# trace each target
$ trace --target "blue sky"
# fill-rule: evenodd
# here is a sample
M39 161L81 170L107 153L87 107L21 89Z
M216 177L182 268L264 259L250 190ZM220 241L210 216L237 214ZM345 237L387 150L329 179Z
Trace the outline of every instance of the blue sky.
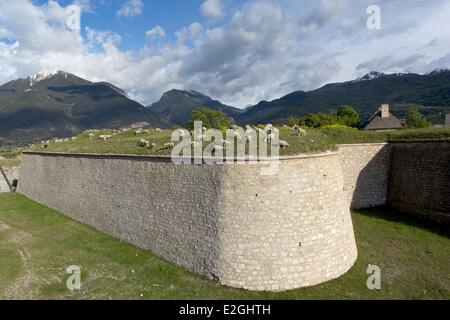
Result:
M444 0L173 0L0 0L0 83L43 71L63 70L93 81L108 81L126 90L131 97L144 104L150 104L160 98L163 93L174 88L196 90L228 104L241 107L264 100L273 100L293 91L315 89L327 83L353 80L373 70L390 73L407 72L425 73L440 68L450 68L450 1ZM68 7L75 5L81 8L81 30L68 28L67 24L71 17ZM379 28L371 28L368 24L375 17L379 24ZM379 17L373 16L373 4L379 11Z
M145 43L145 32L153 27L157 25L162 25L166 31L168 40L174 40L176 31L195 21L204 21L208 22L208 19L204 18L199 9L203 1L201 0L183 0L143 1L144 5L144 9L141 14L134 17L118 17L117 13L125 1L117 0L111 0L107 1L91 1L92 10L84 11L82 21L82 30L87 26L100 30L110 30L122 35L122 41L119 47L125 50L136 50L142 47ZM62 7L72 4L73 0L62 0L58 1ZM33 2L39 5L45 5L49 0L38 0Z

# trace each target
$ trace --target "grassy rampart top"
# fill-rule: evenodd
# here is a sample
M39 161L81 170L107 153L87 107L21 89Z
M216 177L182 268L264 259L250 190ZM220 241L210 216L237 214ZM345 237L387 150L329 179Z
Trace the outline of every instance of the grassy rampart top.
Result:
M361 131L349 128L338 128L306 129L306 136L299 136L292 128L280 127L280 140L286 141L290 146L280 150L280 155L285 156L334 150L338 144L373 143L406 140L450 140L450 128L442 128L390 131L381 132ZM90 138L88 133L79 134L73 139L67 139L63 141L37 144L30 147L29 151L81 153L118 154L149 155L171 155L171 149L164 144L171 143L172 130L166 130L161 132L151 129L149 131L135 135L135 131L121 132L114 134L113 130L102 130L92 133ZM141 138L149 142L150 147L137 145ZM112 137L105 141L99 138L103 135L111 135ZM207 147L211 142L204 142L202 146Z

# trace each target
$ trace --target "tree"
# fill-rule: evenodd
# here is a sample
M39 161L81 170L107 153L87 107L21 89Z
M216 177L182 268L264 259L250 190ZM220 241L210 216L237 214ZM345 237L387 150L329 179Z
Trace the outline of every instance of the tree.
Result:
M352 107L346 105L342 106L341 106L335 114L335 120L337 124L341 124L350 127L359 127L360 123L361 123L361 119L357 111Z
M301 123L301 119L296 118L292 115L288 117L287 122L288 126L291 126L292 127L296 125L300 125Z
M309 114L311 115L305 117L304 120L304 124L309 127L316 128L318 128L333 124L333 118L331 115L323 113L317 113L315 114Z
M328 126L337 125L349 127L360 127L361 119L357 111L352 107L345 105L339 108L336 112L332 113L315 113L304 116L300 118L296 118L291 116L287 119L289 126L298 125L305 126L315 128L319 128Z
M204 107L200 108L194 109L192 113L192 118L187 124L187 129L194 129L194 121L202 121L202 126L211 129L211 128L218 129L223 129L228 128L233 124L233 119L224 113L219 111Z
M406 127L409 128L428 128L432 126L431 122L427 120L427 118L422 115L416 107L412 107L407 110L406 117Z

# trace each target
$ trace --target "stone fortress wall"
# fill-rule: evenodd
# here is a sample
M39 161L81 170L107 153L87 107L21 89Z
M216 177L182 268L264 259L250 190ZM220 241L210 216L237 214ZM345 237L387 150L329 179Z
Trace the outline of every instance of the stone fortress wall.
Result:
M352 209L357 209L381 206L386 204L388 195L388 187L390 163L390 152L389 145L385 143L374 143L372 144L362 144L340 145L338 149L342 164L343 175L346 195Z
M0 169L0 193L10 192L11 191L10 187L9 182L7 179L6 175L1 171L1 167Z
M353 209L367 208L376 206L387 205L402 212L439 223L450 224L450 141L400 141L387 144L380 144L342 145L338 147L342 163L346 193Z
M15 167L9 168L4 167L0 168L0 193L12 192L11 191L12 184L14 180L19 178L19 172L20 172L18 167Z
M230 286L255 290L279 291L318 284L340 276L349 270L356 260L357 252L350 211L344 192L344 185L339 155L334 153L282 159L276 175L260 175L262 169L270 165L272 161L255 164L213 165L175 165L169 159L148 157L38 154L24 154L19 189L21 193L70 217L129 243L150 251L170 262Z
M431 142L406 142L394 143L390 144L391 152L390 162L391 166L389 184L389 196L388 203L393 207L403 212L416 215L439 223L450 224L450 142L439 141Z
M435 193L433 208L441 219L449 216L449 142L436 145L410 142L407 147L384 144L340 145L337 153L332 153L282 158L276 175L261 175L261 170L272 163L268 161L241 165L174 165L170 158L129 156L47 154L27 153L23 156L19 192L64 214L108 234L152 252L170 262L230 286L252 290L279 291L314 285L340 276L350 269L358 256L349 208L363 208L389 204L399 209L408 209L412 213L425 214L429 211L419 209L427 197L417 197L416 193L428 188L428 195ZM436 158L436 152L447 150L441 157ZM404 180L410 176L421 176L415 179ZM433 165L432 171L427 164L430 160Z

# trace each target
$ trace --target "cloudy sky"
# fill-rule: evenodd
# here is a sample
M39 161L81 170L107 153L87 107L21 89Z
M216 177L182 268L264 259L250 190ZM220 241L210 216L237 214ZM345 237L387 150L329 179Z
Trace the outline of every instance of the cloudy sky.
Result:
M173 88L197 90L231 105L242 107L263 100L271 100L296 90L311 90L330 82L352 80L372 70L387 72L428 72L438 68L450 68L450 0L254 0L250 1L234 0L51 0L0 0L0 83L46 70L64 70L93 81L108 81L128 91L132 97L144 104L149 104L159 99L162 93ZM381 29L367 28L367 20L373 21L373 11L366 11L372 5L379 6L381 16ZM81 9L79 29L77 22L77 7Z

